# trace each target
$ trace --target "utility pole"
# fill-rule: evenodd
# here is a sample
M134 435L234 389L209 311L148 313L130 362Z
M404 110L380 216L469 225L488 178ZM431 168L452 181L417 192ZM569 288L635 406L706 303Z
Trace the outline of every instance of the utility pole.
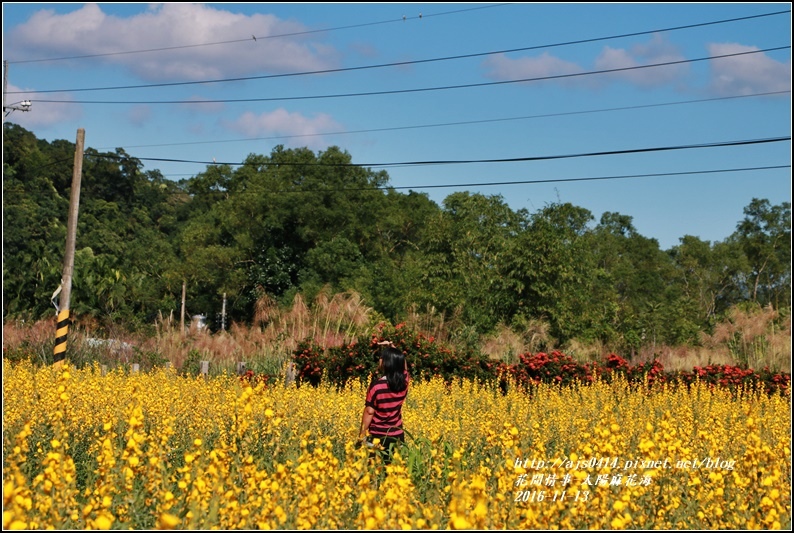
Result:
M12 111L16 110L28 112L32 104L30 100L24 100L7 106L6 104L8 69L8 61L4 59L3 64L4 71L3 76L3 124L5 123L5 119Z
M225 331L226 327L226 293L223 294L222 313L222 321L221 325L222 327L222 331Z
M77 130L77 135L69 211L67 226L67 236L61 285L60 299L58 309L58 319L54 352L54 364L59 366L63 364L65 356L70 318L70 301L75 251L77 226L85 135L85 130L81 128Z

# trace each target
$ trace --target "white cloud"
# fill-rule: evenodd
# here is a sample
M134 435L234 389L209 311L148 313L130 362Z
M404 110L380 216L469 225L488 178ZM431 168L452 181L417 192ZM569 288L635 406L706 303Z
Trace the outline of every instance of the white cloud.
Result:
M322 138L322 134L341 131L341 126L333 120L331 116L323 113L310 118L299 113L291 113L282 108L269 113L256 114L251 112L245 113L233 121L224 121L224 127L252 138L264 136L285 136L284 145L295 146L307 146L314 149L325 147L325 143Z
M50 10L38 11L26 22L13 29L5 41L12 44L15 56L36 57L64 57L80 55L105 54L141 50L162 49L154 52L102 56L103 62L123 65L145 81L200 80L257 74L324 69L335 66L338 56L335 49L300 36L273 38L266 37L305 31L306 27L297 22L281 20L272 15L256 14L249 16L198 4L179 3L153 5L147 12L127 18L106 15L97 4L86 4L76 11L60 15ZM206 46L185 46L226 41L242 41Z
M710 61L711 73L710 90L719 95L752 94L762 92L791 90L791 61L783 62L777 61L762 53L756 53L717 59ZM713 56L755 51L760 49L754 47L731 43L713 43L708 46L709 54Z
M491 57L484 62L488 77L498 80L507 80L561 76L591 71L625 69L632 69L613 73L559 78L555 82L590 87L599 87L610 81L622 81L643 87L651 87L679 81L689 71L685 65L677 65L635 69L640 65L678 61L684 59L675 47L657 34L649 42L626 49L606 47L595 59L592 67L587 67L555 57L546 52L536 57L526 57L511 59L502 54Z
M658 67L634 68L639 66L680 61L687 59L673 45L657 34L647 43L633 46L629 49L616 49L609 47L605 47L601 54L595 59L595 70L632 69L606 74L598 75L599 81L610 80L622 80L641 87L654 87L680 81L688 72L688 64L681 64Z
M486 75L490 78L501 81L508 80L549 77L583 72L583 68L578 65L544 53L537 57L525 57L512 59L503 54L494 55L483 61L487 71Z
M24 91L33 91L33 89L21 89L9 83L7 89L7 106L13 105L24 100L32 100L32 105L28 111L13 110L6 120L18 124L26 129L39 128L47 128L68 120L75 120L82 117L83 112L82 107L76 104L41 102L34 101L37 95L33 92L28 93ZM63 97L62 100L73 100L69 97Z

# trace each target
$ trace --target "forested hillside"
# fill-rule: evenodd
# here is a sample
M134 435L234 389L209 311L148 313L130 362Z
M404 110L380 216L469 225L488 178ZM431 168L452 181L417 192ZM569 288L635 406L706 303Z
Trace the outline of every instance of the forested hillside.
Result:
M333 292L356 291L372 309L396 323L410 308L429 308L456 320L457 328L478 336L504 326L520 329L529 323L542 321L556 342L598 342L628 354L646 343L694 344L735 306L771 306L787 316L791 305L790 204L773 205L761 198L752 200L732 235L720 242L705 242L694 236L682 236L679 246L661 251L657 241L638 234L630 217L617 213L595 214L569 203L550 204L534 213L511 210L502 197L456 192L437 205L424 194L390 190L388 174L351 165L351 155L333 146L324 152L276 147L269 155L251 154L238 169L218 164L180 183L166 179L157 170L143 171L141 162L120 148L113 153L85 150L72 298L73 314L135 329L147 326L161 313L179 312L183 280L187 283L187 312L205 314L217 329L223 294L227 294L227 322L252 323L257 301L266 295L287 306L299 292L308 302L325 286ZM47 143L15 124L4 124L3 191L3 313L6 318L36 319L54 314L51 296L60 283L75 144L61 140Z

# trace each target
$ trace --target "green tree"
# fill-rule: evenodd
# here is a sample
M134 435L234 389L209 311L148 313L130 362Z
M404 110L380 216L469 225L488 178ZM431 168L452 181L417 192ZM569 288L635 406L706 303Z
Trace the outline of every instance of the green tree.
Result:
M66 214L68 210L68 199L64 199L53 185L53 177L71 173L65 162L53 159L47 151L48 145L39 143L33 134L14 124L6 123L4 128L3 196L3 315L22 315L35 319L55 311L50 301L53 292L59 285L62 269L61 264L66 234Z
M363 251L364 257L372 266L372 286L370 297L373 307L396 323L402 319L405 313L416 301L429 301L433 299L423 282L426 272L428 250L423 239L441 211L440 207L425 194L411 191L405 194L388 189L384 198L384 206L372 212L369 217L374 233Z
M698 319L694 304L684 294L672 260L669 255L661 250L656 240L644 237L637 232L631 217L612 212L603 214L592 235L590 247L594 257L599 274L596 291L606 304L608 311L602 318L605 335L601 338L618 350L633 354L643 346L654 346L666 343L679 344L696 339Z
M702 328L711 327L723 313L739 299L739 287L736 283L741 273L746 270L745 257L734 241L711 244L696 237L687 235L680 239L680 244L672 248L669 252L676 266L678 281L687 299L697 307L697 321Z
M127 324L153 318L157 308L171 301L165 294L163 281L175 262L171 240L178 226L173 192L178 192L178 185L164 179L158 172L142 173L140 162L120 149L111 154L101 153L89 148L84 159L77 236L77 253L73 282L72 308L108 321L121 320ZM61 280L75 145L65 140L39 141L28 131L6 124L4 140L4 314L22 314L37 318L55 312L50 299Z
M737 230L732 236L744 252L749 264L746 280L747 299L764 306L770 304L777 308L791 306L791 204L785 201L779 205L772 205L768 200L754 199L744 210L745 217L737 226Z
M525 230L521 232L512 254L512 277L517 283L521 315L527 318L540 318L550 323L552 336L562 342L575 338L593 339L599 335L596 325L601 314L600 303L591 299L597 274L589 246L588 226L594 217L588 210L566 203L554 203L548 205L531 216Z
M525 214L513 212L500 196L488 196L460 191L445 198L442 211L429 220L421 244L421 268L423 275L418 290L413 291L413 301L421 307L430 304L446 314L459 314L465 325L475 328L478 333L488 332L499 322L510 322L516 308L514 285L508 277L510 243L519 233Z
M369 250L376 235L372 221L374 215L384 210L384 193L380 189L389 179L385 173L371 171L352 164L352 157L334 146L317 154L305 148L287 150L278 145L269 156L250 155L239 169L212 168L185 184L195 203L181 235L181 254L187 266L186 270L199 283L194 289L220 303L219 292L225 292L232 296L231 319L251 320L255 303L263 291L287 303L297 291L313 293L329 282L335 290L355 289L364 294L370 294L373 276L369 264L376 259ZM217 304L206 299L193 304L209 314Z

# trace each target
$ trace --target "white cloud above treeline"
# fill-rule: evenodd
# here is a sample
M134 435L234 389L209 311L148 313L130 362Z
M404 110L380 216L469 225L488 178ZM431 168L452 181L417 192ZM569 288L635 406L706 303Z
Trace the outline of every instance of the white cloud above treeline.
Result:
M223 122L224 127L251 138L266 136L284 136L284 144L288 146L306 146L316 149L327 145L321 134L341 131L342 127L328 114L322 113L309 117L299 113L293 113L281 108L276 110L259 114L251 112L246 112L239 116L236 120Z
M14 28L5 41L13 44L13 52L17 59L109 54L101 58L102 62L124 66L144 81L152 82L200 80L268 73L280 73L331 68L337 64L338 54L332 47L300 36L267 38L271 36L303 32L308 29L298 22L282 20L275 16L266 14L243 15L205 5L186 3L152 4L145 13L123 18L104 13L100 5L87 4L67 14L58 14L51 10L39 10L26 22ZM141 53L119 53L153 49L160 50ZM202 46L191 46L240 40L231 43Z

